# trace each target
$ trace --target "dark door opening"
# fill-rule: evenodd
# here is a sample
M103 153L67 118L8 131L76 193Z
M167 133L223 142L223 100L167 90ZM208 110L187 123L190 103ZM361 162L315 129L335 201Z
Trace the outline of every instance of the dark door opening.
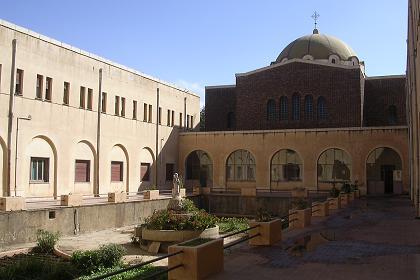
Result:
M381 178L384 183L384 190L385 194L388 194L393 193L393 171L395 170L395 166L393 165L382 165L381 168Z

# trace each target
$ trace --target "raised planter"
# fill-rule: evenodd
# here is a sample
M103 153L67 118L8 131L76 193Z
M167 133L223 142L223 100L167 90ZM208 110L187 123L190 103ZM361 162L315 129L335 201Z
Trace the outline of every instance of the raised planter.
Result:
M349 194L345 193L341 193L339 197L340 197L341 208L342 207L346 207L349 203Z
M159 198L159 190L148 190L146 191L145 191L143 195L145 200L146 199L154 200Z
M126 192L111 192L109 193L108 194L108 202L115 203L121 203L126 201L127 197L127 196Z
M340 209L341 207L341 198L339 197L329 197L331 198L327 198L327 200L329 204L329 209L334 210Z
M137 237L142 238L142 233L143 227L140 225L136 225L134 228L134 236Z
M241 196L246 196L255 197L257 194L256 188L241 188Z
M360 198L360 190L358 189L356 190L354 190L355 199L356 198Z
M153 230L145 228L142 229L141 237L144 240L160 242L181 242L192 239L200 237L201 238L208 238L217 237L219 233L219 226L215 226L215 227L203 230L204 231L180 230Z
M249 240L249 244L259 246L270 246L282 240L282 224L280 219L276 219L268 222L264 222L250 221L249 223L250 227L258 225L258 227L253 229L249 230L249 237L256 234L260 234L260 235Z
M168 253L170 254L182 251L182 253L168 258L168 268L170 268L182 264L183 266L168 272L168 279L175 280L191 280L204 279L209 276L223 271L224 266L223 239L215 239L196 246L189 246L186 244L192 241L190 241L168 247Z
M305 188L295 188L297 189L292 189L291 192L292 197L303 198L307 198L308 196L308 190Z
M312 216L317 217L322 217L329 216L329 202L327 201L323 201L325 202L314 202L312 205Z
M310 225L311 223L312 209L310 208L305 208L307 209L299 210L289 210L289 228L293 229L294 228L304 228Z
M82 205L83 201L83 197L82 194L70 194L66 195L61 195L61 206L78 206Z
M14 211L25 210L26 208L25 198L23 197L0 197L0 210L3 211Z

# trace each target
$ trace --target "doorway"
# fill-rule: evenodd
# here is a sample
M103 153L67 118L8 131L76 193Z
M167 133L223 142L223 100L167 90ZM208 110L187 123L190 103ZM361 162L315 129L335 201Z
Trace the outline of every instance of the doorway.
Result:
M385 194L389 194L393 193L393 171L395 170L395 166L393 165L381 165L381 178L384 183L384 190Z

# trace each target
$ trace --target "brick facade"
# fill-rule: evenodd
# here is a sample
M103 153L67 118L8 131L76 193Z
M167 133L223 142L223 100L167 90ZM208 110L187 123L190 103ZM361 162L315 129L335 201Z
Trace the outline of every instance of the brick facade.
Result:
M236 87L206 87L206 131L236 130L254 130L346 127L360 127L362 123L362 113L364 113L364 124L372 126L390 125L386 113L390 105L396 105L397 122L392 125L406 125L404 94L405 77L395 78L365 79L359 67L345 67L300 61L288 63L269 67L252 72L236 75ZM325 98L327 118L323 120L319 117L317 103L319 97ZM280 120L280 99L283 95L287 97L287 120ZM308 94L312 96L312 118L307 118L305 114L305 98ZM293 120L293 97L297 93L299 97L299 120ZM275 101L275 118L268 119L267 104L270 99ZM227 128L228 112L234 112L235 118L235 128ZM362 104L363 91L365 103Z

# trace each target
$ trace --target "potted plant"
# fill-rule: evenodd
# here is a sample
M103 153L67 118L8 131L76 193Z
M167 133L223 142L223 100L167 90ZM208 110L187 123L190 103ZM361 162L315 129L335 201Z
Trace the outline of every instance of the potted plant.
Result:
M340 191L335 187L335 185L334 183L330 191L329 192L329 196L330 196L327 200L329 204L329 209L340 209L341 207Z
M160 198L159 197L159 191L156 186L152 185L153 186L149 186L145 191L143 195L144 197L144 199L148 199L152 200Z
M198 238L174 245L168 247L168 253L170 254L182 251L182 254L168 257L168 267L173 267L179 265L183 265L182 267L168 272L168 279L204 279L211 275L223 271L224 267L224 256L223 239L221 238L216 239L202 238Z
M257 211L255 220L248 223L250 227L258 226L248 231L250 236L258 234L260 235L249 240L249 245L262 246L270 246L282 240L282 223L280 219L273 219L270 213L266 210L260 207Z
M289 227L292 228L303 228L310 225L311 224L311 220L312 210L307 199L299 198L297 198L292 201L292 207L289 211Z
M351 187L349 183L345 182L345 184L344 182L341 189L340 200L341 206L346 206L350 201L350 199Z

